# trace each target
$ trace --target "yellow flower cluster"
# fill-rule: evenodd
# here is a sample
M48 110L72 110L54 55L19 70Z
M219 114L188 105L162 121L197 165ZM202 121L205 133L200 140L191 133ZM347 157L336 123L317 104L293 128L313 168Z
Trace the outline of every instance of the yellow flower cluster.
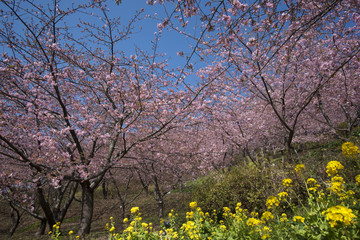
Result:
M331 179L331 185L330 190L336 194L338 195L342 193L342 192L345 188L344 183L345 185L345 182L342 177L338 176L336 176Z
M280 201L287 198L288 197L288 193L286 192L282 192L278 193L278 196Z
M316 192L317 190L320 186L314 178L308 178L306 182L308 186L308 190L311 192Z
M292 185L292 181L293 183L292 179L287 178L282 181L284 182L282 182L284 187L286 188L290 188Z
M278 199L274 196L269 196L266 201L266 205L268 209L274 208L280 205L278 204L280 203Z
M274 219L274 217L272 213L268 211L265 211L262 215L261 220L266 221L268 221Z
M280 220L282 222L287 222L288 220L287 215L284 213L282 213Z
M356 185L358 185L359 187L360 183L360 174L355 177Z
M294 216L293 219L294 222L300 222L304 223L305 219L304 217L298 216Z
M182 225L181 229L185 231L186 233L187 231L187 233L191 240L192 239L198 239L199 237L199 231L198 226L194 223L196 222L190 221L188 221Z
M301 171L305 169L305 168L304 164L299 164L295 166L295 171L297 174L301 173Z
M262 235L261 239L266 239L271 237L269 233L271 233L272 232L269 227L265 226L264 226Z
M187 212L186 215L186 219L192 219L194 214L194 213L192 210L191 212Z
M359 150L359 149L354 143L350 142L344 142L346 143L342 144L342 154L346 157L355 157L357 153L358 154L360 153Z
M57 223L53 225L54 230L55 229L59 229L61 224L62 223L58 222Z
M138 212L139 211L139 207L132 207L131 210L130 210L132 214L134 214Z
M249 218L246 223L248 226L253 227L257 225L259 225L263 222L261 220L254 218Z
M190 202L190 205L189 203L190 208L195 209L197 206L197 202Z
M356 217L352 212L352 210L343 206L339 205L328 208L325 212L324 210L322 213L322 215L326 215L326 220L330 222L329 223L331 227L335 227L338 225L342 224L349 225L355 222L354 219L356 219Z
M229 213L231 211L230 208L226 207L223 207L224 212Z
M344 167L340 162L336 161L330 161L327 165L326 170L326 174L327 172L328 176L333 176L337 175L339 170L343 169Z

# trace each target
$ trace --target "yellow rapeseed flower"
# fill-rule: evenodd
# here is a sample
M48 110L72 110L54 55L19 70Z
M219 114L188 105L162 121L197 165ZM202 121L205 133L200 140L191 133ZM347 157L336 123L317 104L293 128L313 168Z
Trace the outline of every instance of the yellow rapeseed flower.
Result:
M294 222L300 222L304 223L305 218L304 218L300 216L294 216L293 219Z
M262 215L261 219L264 221L268 221L274 219L274 217L272 213L268 211L265 211Z
M328 208L325 212L324 210L322 213L322 215L326 215L326 219L329 223L331 227L334 227L342 223L346 225L349 225L355 222L354 220L357 218L352 212L352 210L346 207L339 205Z
M254 211L249 214L253 217L257 217L259 214L260 213Z
M115 229L115 227L113 225L109 230L109 232L113 232Z
M263 231L266 232L272 232L268 226L264 226Z
M134 214L138 212L139 211L139 207L132 207L131 209L131 213Z
M231 211L230 208L226 207L223 207L224 212L230 213L229 212Z
M70 230L68 234L71 235L74 233L72 230L71 231Z
M124 218L123 220L123 224L124 222L125 224L128 223L129 219L128 221L128 218Z
M133 232L134 228L133 226L129 226L123 231L124 233L129 232Z
M281 216L280 221L283 222L287 222L288 221L287 216L284 212Z
M355 157L357 153L358 154L360 153L359 150L359 149L354 143L350 142L344 142L346 143L342 144L342 152L345 157Z
M281 202L282 199L286 199L288 197L288 193L286 192L281 192L279 193L278 194L279 199Z
M266 233L267 234L262 235L261 239L266 239L271 237L270 234Z
M293 183L292 179L287 178L285 179L284 179L282 183L283 183L283 186L287 188L292 186L292 181Z
M279 206L279 202L280 203L278 199L274 196L269 196L266 201L266 205L268 209L269 209Z
M257 225L261 224L261 220L254 218L250 218L248 219L246 224L249 226L253 227Z
M295 167L295 171L297 174L302 172L301 171L305 169L305 168L304 164L297 164Z
M330 161L327 165L326 170L327 168L326 172L328 175L329 176L333 176L337 175L339 170L343 169L344 167L340 162L336 161Z
M341 194L345 187L345 185L344 187L345 182L342 177L338 176L336 176L331 179L331 185L330 190L336 194L338 195Z
M360 174L355 177L356 185L358 185L359 187L360 183Z
M197 202L190 202L190 205L189 203L190 208L195 209L197 206Z
M313 178L308 178L306 182L308 185L313 185L317 184L317 181Z
M320 187L320 186L314 178L308 178L306 182L308 186L309 191L313 191L315 192L318 190L316 189Z

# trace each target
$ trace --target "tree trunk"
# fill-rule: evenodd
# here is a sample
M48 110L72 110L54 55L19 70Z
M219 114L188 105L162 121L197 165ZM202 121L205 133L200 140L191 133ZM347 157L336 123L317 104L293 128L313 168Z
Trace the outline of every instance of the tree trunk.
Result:
M159 218L163 218L164 216L164 203L162 199L160 200L158 200L158 210Z
M70 187L70 190L66 199L65 203L64 203L62 208L61 208L59 213L58 214L58 221L63 222L63 221L68 210L71 204L75 197L75 193L76 193L78 187L78 183L75 183L74 185Z
M286 157L287 162L293 163L297 161L298 160L297 157L296 151L292 143L294 136L295 132L296 131L292 130L291 131L290 130L286 139L285 138L286 142L286 148L287 152Z
M102 186L103 198L106 199L107 199L108 193L107 184L105 180L105 178L102 182Z
M9 231L9 235L12 236L14 233L20 222L20 214L19 212L11 202L10 201L11 213L11 217L13 225L11 227Z
M48 202L45 200L45 196L44 196L42 188L38 186L37 189L37 194L39 201L39 203L46 217L46 219L49 225L50 229L52 229L52 226L57 223L56 222L55 218L51 209Z
M158 210L159 218L163 218L164 214L164 205L163 196L166 194L162 194L162 193L159 186L156 175L153 179L153 181L155 185L154 197L158 204Z
M126 207L125 202L123 201L121 201L120 205L121 203L121 208L120 206L121 210L121 218L124 219L125 217L125 215L126 211L125 213Z
M40 236L45 234L46 226L47 222L46 218L42 218L44 219L41 219L41 222L38 230L35 234L35 236ZM50 229L52 226L51 224Z
M81 216L79 229L77 235L82 236L83 236L90 233L91 224L93 212L94 198L94 191L90 186L90 182L88 181L84 181L86 182L81 183L82 191L82 199L81 203L82 207L81 212Z
M181 179L178 180L179 192L182 193L183 193L183 183Z

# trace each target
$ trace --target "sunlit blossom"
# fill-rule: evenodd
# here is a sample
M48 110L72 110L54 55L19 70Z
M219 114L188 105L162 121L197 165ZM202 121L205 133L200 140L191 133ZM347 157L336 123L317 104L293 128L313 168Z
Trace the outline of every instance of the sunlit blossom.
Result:
M257 225L261 224L261 220L254 218L249 218L246 223L247 225L253 227Z
M139 211L139 207L132 207L131 210L130 210L132 214L134 214L138 212Z
M287 198L288 197L288 193L286 192L282 192L278 193L278 196L280 201Z
M357 185L359 186L360 184L360 174L356 176L355 179Z
M335 176L337 174L339 173L337 172L345 167L339 162L337 161L330 161L327 165L326 170L326 174L327 172L328 176Z
M283 183L283 186L287 188L291 187L293 182L292 179L287 178L285 179L284 179L282 183Z
M266 201L266 205L268 209L269 209L279 206L279 202L280 203L278 199L274 196L269 196Z
M326 215L326 219L329 223L331 227L335 227L340 224L350 225L350 224L354 223L356 218L358 218L353 214L352 210L346 207L339 205L328 208L326 211L322 212L322 215Z
M294 216L293 219L294 222L300 222L304 223L305 219L304 217L298 216Z
M272 213L268 211L265 211L262 215L261 219L264 221L268 221L274 219L274 217Z
M346 142L342 144L342 152L345 157L354 157L358 154L360 153L359 150L359 149L354 143L350 142Z
M190 202L190 205L189 203L190 208L195 209L197 206L197 202Z
M303 164L297 164L295 167L295 171L297 174L301 173L301 171L305 169L305 165Z

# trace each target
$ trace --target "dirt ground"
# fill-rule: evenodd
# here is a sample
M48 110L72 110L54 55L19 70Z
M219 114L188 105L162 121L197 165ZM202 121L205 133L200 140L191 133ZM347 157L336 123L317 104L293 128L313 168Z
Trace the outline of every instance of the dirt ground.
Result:
M121 216L120 201L115 196L111 196L104 199L100 190L98 190L96 196L92 226L91 227L91 234L85 239L107 239L107 233L105 229L105 226L111 216L114 218L116 225L116 229L120 231L124 227L121 225L122 219L119 217ZM31 217L27 214L23 213L20 224L12 237L9 236L9 230L12 224L10 214L10 209L9 204L5 201L0 200L0 239L4 240L9 239L20 239L24 240L37 239L49 239L48 235L37 237L35 234L41 222L36 219ZM156 226L158 225L159 221L157 205L151 194L147 195L143 194L141 196L127 207L127 212L130 212L131 207L136 206L140 207L140 211L145 222L152 222ZM187 210L187 205L191 200L188 193L183 193L175 192L165 196L165 216L173 209L180 215L184 215ZM81 206L79 202L73 201L64 221L61 225L61 229L66 235L71 230L76 231L79 223ZM49 231L47 227L46 234Z

